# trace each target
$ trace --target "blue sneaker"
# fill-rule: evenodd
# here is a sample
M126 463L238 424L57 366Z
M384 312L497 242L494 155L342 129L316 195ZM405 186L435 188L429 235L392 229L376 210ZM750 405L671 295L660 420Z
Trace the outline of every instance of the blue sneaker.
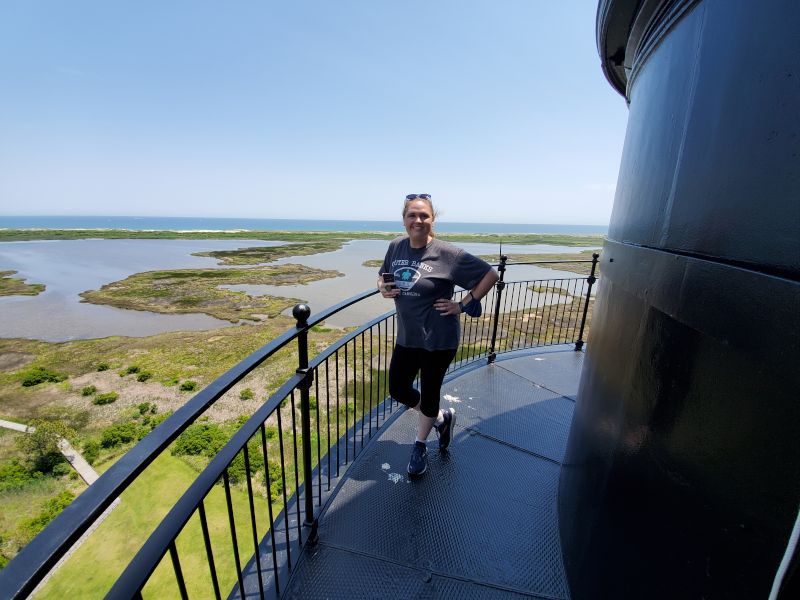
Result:
M419 476L426 472L427 466L427 449L424 443L416 441L412 450L411 457L407 467L407 471L410 476Z
M452 437L452 432L456 422L456 418L455 411L451 408L443 411L443 423L439 426L435 428L439 437L439 450L446 450L450 444Z

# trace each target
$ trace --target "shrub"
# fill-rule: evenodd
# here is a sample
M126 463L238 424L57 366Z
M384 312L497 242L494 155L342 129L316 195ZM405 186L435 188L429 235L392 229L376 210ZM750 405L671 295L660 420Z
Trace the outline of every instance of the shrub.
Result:
M197 382L191 380L187 380L180 384L180 388L178 388L182 391L192 391L196 390L197 386Z
M80 409L63 406L48 406L40 408L39 413L40 419L46 421L58 421L62 422L69 428L73 430L78 430L82 429L89 423L90 413L87 409Z
M263 468L264 463L263 456L258 439L254 438L248 444L248 458L251 476ZM240 451L228 467L228 473L231 483L237 483L245 481L246 477L246 471L243 451Z
M96 386L92 385L84 387L83 387L81 391L82 396L89 396L95 394L97 390Z
M64 423L60 421L50 421L36 420L31 423L36 430L17 438L16 443L20 450L24 452L35 470L44 473L50 472L60 462L64 460L59 450L59 443L62 438L70 438L76 433Z
M46 382L52 382L56 383L66 380L68 376L43 367L31 367L22 372L22 387L31 387Z
M147 424L149 430L153 430L170 416L172 415L172 411L168 411L165 413L159 414L155 416L150 418Z
M104 448L111 448L122 444L141 439L147 433L147 429L133 422L113 425L105 429L101 434L100 446Z
M108 370L110 368L109 364L105 362L98 363L97 370L100 372Z
M40 513L32 518L24 520L19 524L18 533L21 541L25 543L29 541L43 529L67 506L71 503L75 496L70 491L64 491L45 502Z
M11 490L18 490L24 488L30 482L34 480L33 474L22 464L15 458L10 461L0 465L0 492Z
M54 466L52 470L52 474L58 477L67 475L73 472L71 466L65 459L64 461L60 461L56 464Z
M249 388L244 388L240 393L240 399L243 400L250 400L254 398L254 394L253 390Z
M124 377L124 376L137 373L140 371L140 367L136 365L131 365L124 369L119 372L120 377Z
M276 438L278 435L278 430L276 426L275 426L270 425L265 427L266 438L270 440Z
M217 453L227 441L227 436L218 425L211 423L191 424L176 440L171 450L173 455L201 455L210 457Z
M143 415L151 411L151 403L149 402L144 402L137 405L137 409L138 409L140 415Z
M119 396L117 392L106 392L108 393L97 394L91 402L95 405L104 405L112 403L116 401Z
M93 464L99 456L100 446L98 442L93 440L89 440L84 444L83 449L83 455L86 460L89 464Z
M153 376L150 372L143 371L145 372L140 372L137 376L137 381L141 382L145 382Z
M270 497L273 502L277 501L282 496L283 488L283 482L281 469L279 465L274 463L269 463L268 472L269 470L270 493Z
M173 386L178 385L180 379L176 377L172 377L163 382L165 386Z

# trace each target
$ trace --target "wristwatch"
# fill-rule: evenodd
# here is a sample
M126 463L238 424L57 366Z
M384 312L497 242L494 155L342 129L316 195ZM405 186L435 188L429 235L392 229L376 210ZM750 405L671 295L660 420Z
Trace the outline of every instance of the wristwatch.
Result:
M465 312L464 311L464 307L463 298L462 300L458 302L458 305L461 313ZM474 299L474 295L473 297L470 291L467 295L472 297L472 300L470 300L470 304Z

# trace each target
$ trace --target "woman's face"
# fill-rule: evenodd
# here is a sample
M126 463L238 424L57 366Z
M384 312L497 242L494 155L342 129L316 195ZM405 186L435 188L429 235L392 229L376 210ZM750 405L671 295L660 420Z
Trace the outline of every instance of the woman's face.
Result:
M429 204L421 200L412 200L405 206L404 225L408 235L414 245L425 245L430 241L434 217L433 213Z

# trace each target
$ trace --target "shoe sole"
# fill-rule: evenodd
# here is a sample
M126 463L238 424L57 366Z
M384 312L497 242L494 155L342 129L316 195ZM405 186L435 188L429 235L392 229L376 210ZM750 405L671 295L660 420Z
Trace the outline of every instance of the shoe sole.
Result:
M447 445L443 447L440 444L440 450L447 450L452 442L453 438L453 433L456 421L456 413L453 409L449 409L451 412L451 418L449 427L450 439Z
M423 470L418 473L412 473L408 465L407 468L407 474L411 477L418 477L424 474L427 470L427 453L425 456L425 461Z
M422 476L427 470L427 464L424 469L421 472L417 473L413 473L409 470L407 468L407 473L409 477L414 478Z

